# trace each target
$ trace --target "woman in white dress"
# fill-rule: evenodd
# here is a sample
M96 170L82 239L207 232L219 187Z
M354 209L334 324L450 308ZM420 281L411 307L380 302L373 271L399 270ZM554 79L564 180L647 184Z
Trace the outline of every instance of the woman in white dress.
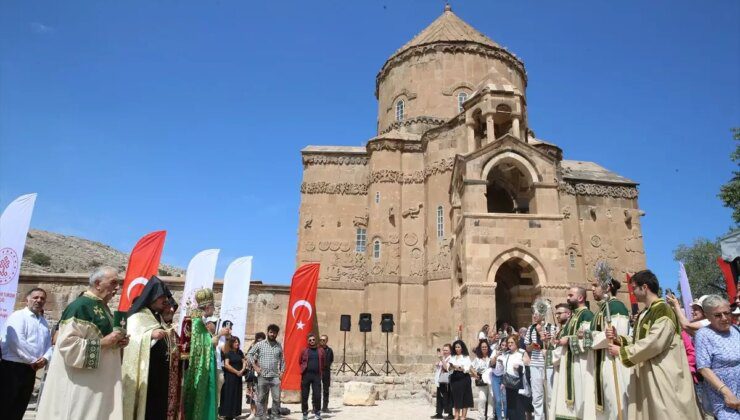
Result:
M478 346L473 350L477 357L473 362L473 369L475 373L475 387L477 391L477 407L479 420L486 420L495 416L495 412L493 402L493 398L490 387L492 370L491 365L490 349L487 339L479 341Z

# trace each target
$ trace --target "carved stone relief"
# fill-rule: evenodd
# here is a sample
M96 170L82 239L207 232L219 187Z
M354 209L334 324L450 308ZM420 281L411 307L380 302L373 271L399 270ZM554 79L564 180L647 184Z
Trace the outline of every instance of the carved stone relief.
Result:
M309 214L304 222L304 229L310 229L312 224L313 220L312 216Z
M404 243L408 246L413 246L417 244L418 240L418 238L416 234L412 233L408 233L404 235Z
M308 241L307 243L306 241L304 248L305 250L310 252L315 250L316 249L316 245L314 242L310 241Z
M573 195L583 195L600 196L616 198L623 198L632 199L637 198L638 194L637 187L598 184L592 183L577 183L561 182L558 187L558 190L565 193Z
M368 162L368 157L360 156L338 156L316 155L304 155L303 160L304 165L308 166L309 165L366 165Z
M593 235L590 239L590 241L591 245L595 248L599 248L601 245L602 241L600 236L598 235Z
M367 214L360 216L355 216L353 219L353 225L356 227L367 227L368 225L369 216L370 215Z
M420 203L416 206L403 211L402 213L402 217L405 218L409 217L413 219L416 219L419 215L420 212L423 207L423 203Z
M366 183L362 184L354 183L335 183L319 182L307 183L305 182L301 184L301 193L306 194L325 194L348 195L367 195L368 187Z
M327 251L328 250L330 246L330 242L328 241L320 241L319 244L319 250L323 251Z
M562 212L564 219L570 219L571 213L571 207L566 205L563 209Z

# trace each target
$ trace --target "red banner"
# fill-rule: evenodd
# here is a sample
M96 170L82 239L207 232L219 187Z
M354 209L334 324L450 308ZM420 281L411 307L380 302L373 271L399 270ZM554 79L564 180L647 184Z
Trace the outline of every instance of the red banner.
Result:
M630 274L626 274L626 279L628 287L629 297L631 305L632 313L633 315L638 313L639 309L638 307L638 303L635 295L634 294L633 289L631 285L631 276Z
M313 320L316 314L315 303L320 266L317 262L299 267L292 278L290 295L285 330L284 354L285 358L285 372L281 382L282 390L301 390L300 354L307 345L307 334L313 330Z
M128 311L134 299L139 295L150 278L158 273L159 263L165 240L166 231L156 231L146 235L139 240L131 252L127 269L121 292L121 296L118 310L122 312Z
M729 302L734 302L737 291L736 289L735 280L732 272L732 268L728 262L724 261L721 257L717 257L717 262L723 274L725 280L728 296Z

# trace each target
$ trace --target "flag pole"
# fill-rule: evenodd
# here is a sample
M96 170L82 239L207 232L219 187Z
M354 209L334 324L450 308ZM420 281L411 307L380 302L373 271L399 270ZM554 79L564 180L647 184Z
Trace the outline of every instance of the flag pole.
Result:
M620 395L621 395L617 373L616 361L614 356L610 355L611 362L612 366L614 383L615 387L616 397L616 401L618 413L618 420L622 420L622 403ZM606 291L606 316L607 329L610 330L612 329L612 323L610 309L609 304L610 306L611 295L610 291Z

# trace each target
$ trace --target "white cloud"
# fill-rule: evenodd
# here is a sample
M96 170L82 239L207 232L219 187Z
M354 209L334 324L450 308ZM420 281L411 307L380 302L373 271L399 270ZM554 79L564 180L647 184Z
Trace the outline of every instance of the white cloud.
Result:
M54 28L52 27L39 22L32 22L30 25L31 29L34 33L41 34L46 34L54 32Z

